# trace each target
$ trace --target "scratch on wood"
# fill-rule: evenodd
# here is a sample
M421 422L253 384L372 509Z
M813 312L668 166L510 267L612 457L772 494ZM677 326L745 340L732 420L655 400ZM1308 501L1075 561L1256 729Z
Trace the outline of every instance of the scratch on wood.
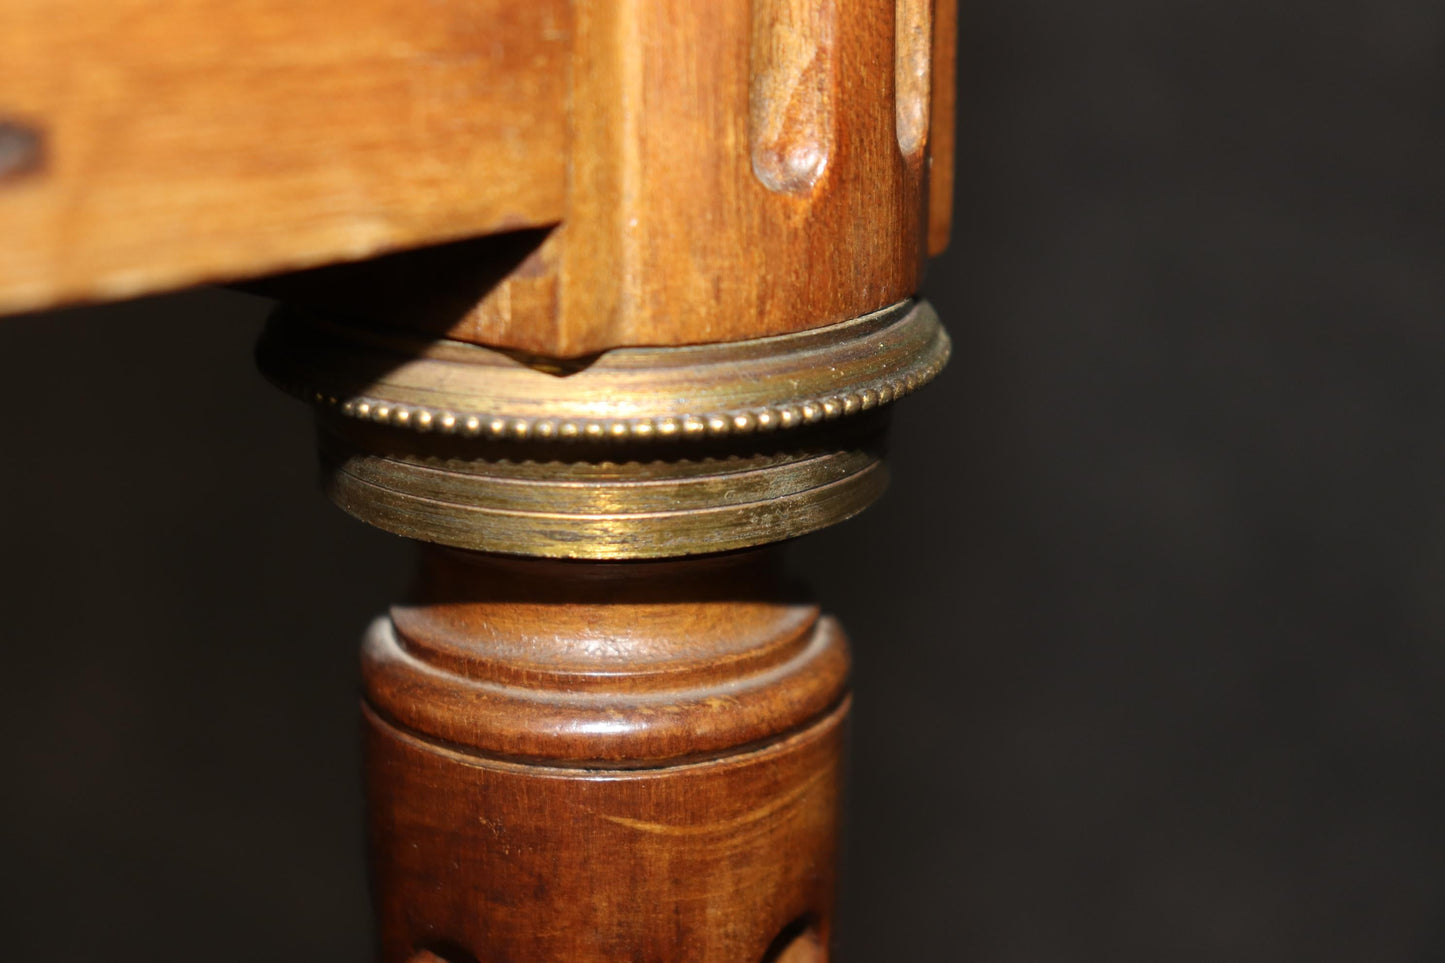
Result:
M598 814L605 820L624 827L651 834L670 836L690 836L734 832L748 825L768 818L780 810L789 806L808 793L828 773L820 771L790 792L774 799L765 805L736 818L703 825L675 825L604 814Z

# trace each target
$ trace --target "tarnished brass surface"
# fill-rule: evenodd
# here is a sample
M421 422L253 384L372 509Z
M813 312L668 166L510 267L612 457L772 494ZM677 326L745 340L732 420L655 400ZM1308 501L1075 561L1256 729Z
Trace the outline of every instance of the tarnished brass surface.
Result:
M320 437L324 483L332 500L354 516L399 535L464 548L509 554L594 559L665 557L733 550L801 535L851 517L879 497L887 481L879 445L883 414L796 433L787 449L774 444L687 445L599 446L474 441L466 445L322 415Z
M552 373L502 353L454 342L426 342L364 330L282 309L257 347L261 366L272 379L316 403L324 483L333 500L352 515L391 532L424 541L495 553L582 559L656 558L730 551L798 536L853 516L879 497L887 481L881 450L888 403L932 377L947 359L948 341L931 309L922 302L908 302L851 322L798 335L700 347L618 350L571 374Z
M491 349L454 341L427 340L344 325L285 307L272 319L258 347L260 367L279 386L347 417L426 432L467 437L597 441L691 439L787 430L867 411L900 398L935 377L948 358L949 340L927 302L910 300L847 322L796 334L737 342L670 348L625 348L606 352L572 374Z

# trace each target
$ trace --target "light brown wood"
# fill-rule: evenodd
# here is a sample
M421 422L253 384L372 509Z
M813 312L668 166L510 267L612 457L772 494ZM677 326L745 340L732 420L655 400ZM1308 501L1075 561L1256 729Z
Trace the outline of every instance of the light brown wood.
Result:
M833 898L842 733L836 716L764 749L727 759L657 770L597 772L522 766L473 757L409 735L369 712L366 722L371 839L382 963L405 963L423 951L446 963L613 963L624 960L706 963L814 963L829 938ZM801 927L813 931L780 944L779 937Z
M445 332L453 337L562 356L581 355L624 344L673 344L735 340L823 326L893 303L916 291L923 255L924 153L904 157L896 132L894 0L801 4L783 0L749 3L697 3L692 0L601 0L579 7L573 77L574 154L567 215L546 263L556 266L557 291L550 318L482 308Z
M366 272L301 274L274 288L292 299L445 336L558 358L585 356L613 347L739 340L824 326L900 301L917 290L924 252L946 244L952 195L952 60L957 18L953 0L757 1L597 0L588 3L443 0L426 6L395 0L320 3L129 0L10 0L0 4L0 115L28 156L0 178L0 311L136 294L203 280L236 279L425 246L396 262L369 263ZM496 243L433 249L439 243L501 233Z
M847 650L840 631L781 577L773 550L666 562L581 563L510 559L428 548L414 598L372 629L364 655L371 846L383 963L434 958L451 963L644 960L737 963L822 960L832 924L842 724L847 712Z
M0 5L0 133L24 153L0 172L0 313L84 299L111 299L194 283L367 257L379 252L558 221L564 213L567 156L566 85L571 39L570 4L562 0L303 0L5 0Z
M933 43L931 105L931 130L929 149L928 256L936 256L946 248L951 234L954 198L956 123L956 55L958 35L958 0L935 0Z
M366 280L329 285L319 277L290 294L328 308L344 296L351 313L458 339L556 357L584 356L617 346L685 344L747 339L825 326L896 302L917 290L925 248L946 245L952 199L954 2L925 0L863 0L843 6L828 0L759 0L753 3L695 3L690 0L602 0L578 6L572 64L571 166L564 223L547 237L536 237L511 274L447 313L391 310L385 292L400 286L384 272ZM466 273L431 272L442 286L469 286L481 269Z

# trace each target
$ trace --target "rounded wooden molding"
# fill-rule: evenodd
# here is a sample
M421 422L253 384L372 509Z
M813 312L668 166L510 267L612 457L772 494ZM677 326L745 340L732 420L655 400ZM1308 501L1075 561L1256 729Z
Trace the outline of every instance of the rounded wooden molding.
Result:
M811 725L845 703L850 659L846 639L835 620L821 616L812 600L781 577L780 559L768 549L695 559L616 564L514 559L430 547L422 553L422 574L413 598L372 623L362 649L367 704L380 716L412 733L493 761L568 768L622 770L682 764L735 754Z

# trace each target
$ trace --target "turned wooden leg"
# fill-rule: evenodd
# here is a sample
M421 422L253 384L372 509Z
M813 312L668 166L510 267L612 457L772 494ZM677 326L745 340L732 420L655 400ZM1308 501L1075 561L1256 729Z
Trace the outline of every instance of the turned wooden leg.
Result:
M359 519L427 545L412 598L374 626L365 645L365 708L372 859L383 963L694 961L718 963L820 963L830 952L839 804L841 728L848 709L846 645L839 629L780 579L775 545L853 516L883 493L883 439L893 403L940 372L950 345L931 307L914 299L926 254L946 241L951 151L951 78L953 5L942 0L864 0L856 5L605 0L572 8L568 182L559 221L494 238L283 279L268 288L286 301L262 337L257 358L272 380L317 406L324 484L332 500Z
M625 960L804 963L825 960L832 924L843 724L848 710L848 650L841 630L781 575L778 543L854 515L883 491L882 443L890 403L940 370L949 342L928 305L912 300L828 329L713 346L616 350L564 376L481 346L427 342L283 308L270 324L257 353L270 377L317 402L324 485L338 504L361 519L425 543L411 597L373 625L364 644L365 718L372 860L383 963Z
M365 713L372 858L384 961L401 961L423 950L443 960L684 960L757 963L792 946L790 961L821 959L831 923L840 779L840 730L847 713L847 646L837 626L780 579L775 551L762 550L668 562L556 562L427 549L413 599L373 625L365 643Z
M678 961L805 963L825 959L831 931L842 725L848 709L846 645L838 628L782 581L774 546L861 512L886 486L882 443L892 404L942 370L950 344L931 308L916 299L926 257L945 245L951 216L953 0L477 0L147 5L79 4L87 15L47 19L0 0L0 66L19 64L0 91L0 276L0 312L143 293L204 281L246 282L284 302L257 348L267 376L315 406L326 493L355 517L425 546L413 596L374 626L365 645L365 717L372 854L383 963ZM214 51L241 45L245 62L218 69Z

